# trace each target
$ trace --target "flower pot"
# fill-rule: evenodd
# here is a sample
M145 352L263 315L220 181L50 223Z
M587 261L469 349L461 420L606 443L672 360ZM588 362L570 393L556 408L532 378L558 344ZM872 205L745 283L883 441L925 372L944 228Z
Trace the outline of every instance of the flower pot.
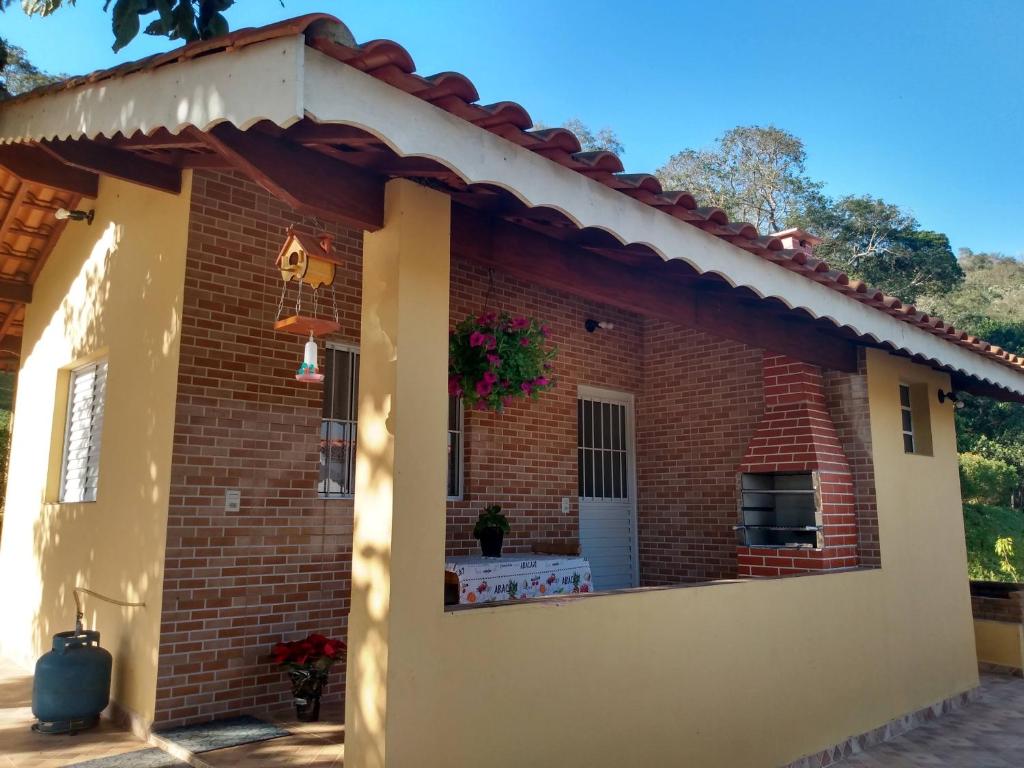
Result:
M289 673L292 680L292 689L297 719L302 722L319 722L320 706L320 700L327 676L326 671L313 669L294 669Z
M486 557L500 557L503 543L504 532L499 528L495 527L488 527L481 530L479 539L482 555Z

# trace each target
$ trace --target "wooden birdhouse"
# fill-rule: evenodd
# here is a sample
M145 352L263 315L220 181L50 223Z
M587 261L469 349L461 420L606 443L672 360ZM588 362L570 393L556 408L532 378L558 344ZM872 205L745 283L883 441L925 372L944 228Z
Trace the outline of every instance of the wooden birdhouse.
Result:
M290 228L285 242L275 262L284 283L275 329L305 335L319 336L337 332L340 326L333 285L337 266L343 262L333 252L332 238L326 234L317 239ZM294 314L284 315L289 289L295 293ZM321 309L329 309L333 315L333 320L319 316ZM332 301L329 307L322 297L330 287Z

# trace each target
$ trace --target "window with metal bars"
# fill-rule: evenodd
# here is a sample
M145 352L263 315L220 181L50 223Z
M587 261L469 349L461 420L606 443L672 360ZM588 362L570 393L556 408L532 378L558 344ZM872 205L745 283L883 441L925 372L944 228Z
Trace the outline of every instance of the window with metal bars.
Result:
M320 474L317 493L324 498L347 498L353 496L357 429L359 353L356 349L329 344L326 349L324 390L320 440ZM453 397L449 399L447 433L447 496L451 499L461 498L463 481L463 413L461 399Z
M103 360L79 368L71 372L69 387L67 412L59 491L59 503L95 502L97 497L100 449L107 376L107 361Z
M627 438L627 405L620 403L603 402L580 397L577 402L578 412L578 491L580 498L591 499L618 500L630 498Z
M355 349L332 345L328 345L325 351L324 381L322 417L320 432L320 472L318 492L323 498L339 498L350 497L354 491L355 454L357 430L357 404L359 353Z

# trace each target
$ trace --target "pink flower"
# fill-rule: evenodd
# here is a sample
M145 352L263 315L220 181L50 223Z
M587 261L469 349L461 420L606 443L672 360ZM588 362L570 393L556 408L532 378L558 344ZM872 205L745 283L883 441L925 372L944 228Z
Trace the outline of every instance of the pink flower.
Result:
M493 326L497 321L497 315L493 311L488 313L484 313L478 316L477 321L478 324L484 326Z
M548 378L542 376L533 380L532 384L537 387L542 387L546 386L550 383Z
M550 335L550 327L546 325L542 325L540 329L541 335L546 338Z
M502 361L501 357L495 354L488 354L487 357L489 363L493 366L497 367L501 365Z
M470 347L480 347L485 345L487 340L489 337L485 334L479 331L474 331L470 337Z
M530 347L531 341L529 337L524 336L519 339L520 346L525 347Z
M530 382L522 382L520 386L523 393L527 395L531 394L533 388Z
M448 382L448 391L450 395L462 395L462 390L460 386L458 377L450 376Z
M529 320L526 318L521 316L517 316L512 320L511 324L511 328L515 330L522 330L528 328L530 324Z
M484 344L487 350L494 350L497 345L497 340L493 335L489 335L485 337Z
M492 371L489 370L484 372L482 377L484 382L491 386L498 381L498 376Z
M482 380L476 383L475 390L478 396L482 397L486 397L491 394L493 387L493 383Z
M506 407L510 406L514 400L510 397L506 397L502 399L502 404Z

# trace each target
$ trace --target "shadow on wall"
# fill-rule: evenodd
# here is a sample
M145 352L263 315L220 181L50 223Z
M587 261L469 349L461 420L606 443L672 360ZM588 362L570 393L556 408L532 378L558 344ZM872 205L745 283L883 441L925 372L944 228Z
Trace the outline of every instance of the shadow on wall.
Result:
M44 468L10 498L22 505L38 492L38 513L29 508L20 513L31 519L32 557L38 570L39 600L34 606L31 641L37 653L49 649L53 633L73 629L75 615L74 586L84 586L119 600L148 603L146 608L118 607L84 596L85 627L98 629L114 658L112 697L133 711L151 709L155 683L170 449L165 400L169 387L172 418L181 289L173 262L164 251L146 250L147 239L156 236L125 212L135 231L113 222L97 222L98 227L68 232L44 271L32 312L46 315L26 328L34 336L23 351L21 408L27 413L15 426L40 435L14 436L14 448L25 445L25 461L43 461ZM109 362L101 438L97 501L92 503L58 504L69 369L105 357ZM100 201L110 210L120 212L124 191ZM25 556L8 547L6 559L20 558L24 570ZM19 545L27 547L27 528Z
M356 755L367 768L384 765L385 741L386 700L391 622L391 568L392 516L372 514L378 506L393 509L395 487L394 448L395 422L390 394L375 400L361 378L359 412L360 421L356 473L357 500L353 534L355 550L352 567L349 637L352 638L353 614L356 618L357 648L349 647L346 697L352 704L346 708L346 727L350 735L354 726L360 731ZM376 374L385 382L394 382L397 350L393 346L387 350L388 371ZM379 327L371 327L369 336L385 337L386 333ZM364 310L363 323L373 314ZM444 515L445 506L443 501L437 506ZM363 366L361 377L370 372Z

